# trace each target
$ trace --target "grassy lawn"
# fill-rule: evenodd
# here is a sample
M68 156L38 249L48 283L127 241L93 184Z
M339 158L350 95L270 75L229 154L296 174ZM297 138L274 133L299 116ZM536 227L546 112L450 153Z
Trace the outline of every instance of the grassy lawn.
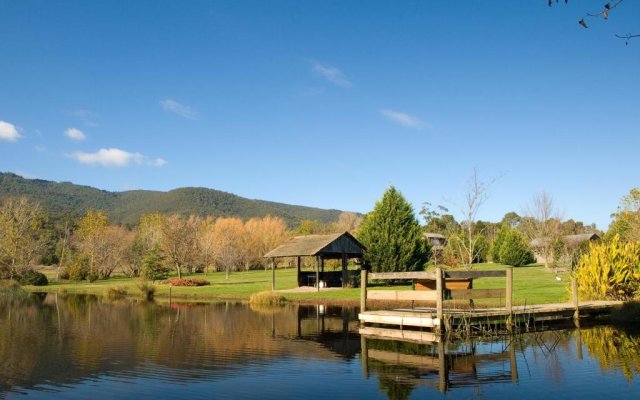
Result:
M271 289L271 270L256 270L232 273L227 280L223 272L192 275L195 277L208 280L211 285L199 287L171 287L172 296L179 298L204 300L227 299L247 299L251 294ZM565 302L569 300L569 293L567 289L569 278L567 273L560 273L561 282L556 281L556 275L540 266L514 267L514 305ZM136 280L120 276L115 276L108 280L99 280L92 283L86 282L55 281L55 271L44 271L52 282L46 287L26 287L33 291L59 292L103 295L109 287L118 286L127 288L130 295L137 295ZM350 301L357 303L360 293L359 287L350 289L300 293L283 293L287 299L295 301L317 300L332 301ZM296 268L276 270L276 289L291 289L296 287ZM504 278L481 278L474 281L474 288L504 288L505 282ZM496 264L474 264L474 270L503 270L505 266ZM157 283L156 297L169 297L169 285ZM399 287L395 289L409 289L409 287Z

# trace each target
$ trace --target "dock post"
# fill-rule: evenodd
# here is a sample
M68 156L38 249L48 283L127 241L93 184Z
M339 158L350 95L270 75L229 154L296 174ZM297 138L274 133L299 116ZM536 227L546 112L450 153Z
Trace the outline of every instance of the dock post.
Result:
M577 282L575 277L571 277L572 295L572 300L574 308L574 313L573 318L575 326L579 328L580 327L579 314L579 304L578 289Z
M436 306L436 316L439 321L436 331L441 334L444 332L443 304L443 274L442 270L439 266L436 270L436 289L437 293Z
M361 272L361 278L360 287L361 285L360 312L362 313L366 311L367 291L368 272L366 269L362 269Z
M514 339L512 336L509 344L510 358L510 364L512 383L517 384L519 379L517 364L515 344L516 344Z
M438 363L439 385L439 391L442 393L446 393L448 389L448 371L446 350L444 341L440 340L438 343Z
M506 267L506 284L505 305L505 309L508 314L506 324L507 329L510 331L512 330L513 320L512 299L513 283L513 267Z
M361 335L361 356L362 372L365 379L369 379L368 360L368 353L367 338L363 335Z

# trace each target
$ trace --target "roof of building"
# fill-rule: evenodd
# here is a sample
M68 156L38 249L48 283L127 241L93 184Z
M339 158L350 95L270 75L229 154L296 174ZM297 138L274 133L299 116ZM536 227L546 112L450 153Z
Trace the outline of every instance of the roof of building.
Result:
M335 257L333 258L341 257L344 253L349 257L362 257L365 248L359 241L348 232L324 235L315 235L297 236L287 241L264 255L265 258L306 256L322 256L326 258Z
M601 238L597 233L586 233L582 234L569 235L563 236L563 239L567 245L572 246L577 246L587 241L598 240ZM538 247L542 245L544 239L540 238L536 238L531 241L531 247Z
M427 238L432 238L445 239L447 238L443 235L438 233L426 232L425 231L424 236Z

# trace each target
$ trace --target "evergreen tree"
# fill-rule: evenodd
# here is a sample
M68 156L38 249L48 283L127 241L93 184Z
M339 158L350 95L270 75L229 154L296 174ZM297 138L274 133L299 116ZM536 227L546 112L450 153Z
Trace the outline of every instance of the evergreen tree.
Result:
M143 266L141 275L145 278L153 281L158 280L162 280L167 278L169 273L169 269L164 266L164 262L165 258L159 246L158 245L154 245L143 258Z
M506 236L510 229L507 224L503 223L496 234L492 244L490 252L491 258L494 263L501 263L500 256L500 250Z
M373 211L366 216L358 232L358 238L366 248L364 256L365 262L371 266L374 272L395 272L423 270L430 256L430 249L423 235L421 227L415 216L412 207L400 193L392 185L376 204Z
M529 247L525 238L521 233L514 229L510 229L505 235L501 247L500 245L499 258L501 263L514 266L520 266L529 264L535 262L533 254Z

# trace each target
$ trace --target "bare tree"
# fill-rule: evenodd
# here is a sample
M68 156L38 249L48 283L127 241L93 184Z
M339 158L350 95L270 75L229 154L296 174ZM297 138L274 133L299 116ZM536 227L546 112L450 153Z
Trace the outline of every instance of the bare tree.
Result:
M552 197L546 192L542 192L534 195L524 212L525 216L521 224L523 230L530 240L532 245L538 254L542 256L544 260L545 267L549 268L549 261L553 259L554 249L554 245L561 235L560 223L562 218L554 206Z
M495 179L487 183L480 180L475 167L472 174L469 178L466 185L465 200L460 210L464 219L461 222L461 229L450 234L450 245L454 247L462 263L471 269L473 261L477 258L479 249L478 245L483 232L477 228L477 213L488 198L488 189L495 181Z
M620 5L624 0L611 0L603 5L601 9L593 12L586 12L584 16L577 23L584 28L588 30L589 26L586 21L589 19L601 19L607 21L609 17L610 12ZM634 34L628 33L626 34L617 34L615 35L617 38L624 39L626 44L628 45L630 39L640 37L640 34ZM548 0L548 6L551 7L554 3L559 3L559 0ZM568 3L568 0L564 0L564 3Z
M335 225L335 229L334 229L336 233L349 232L353 233L362 224L363 218L355 213L351 212L342 212L339 216L338 220Z

